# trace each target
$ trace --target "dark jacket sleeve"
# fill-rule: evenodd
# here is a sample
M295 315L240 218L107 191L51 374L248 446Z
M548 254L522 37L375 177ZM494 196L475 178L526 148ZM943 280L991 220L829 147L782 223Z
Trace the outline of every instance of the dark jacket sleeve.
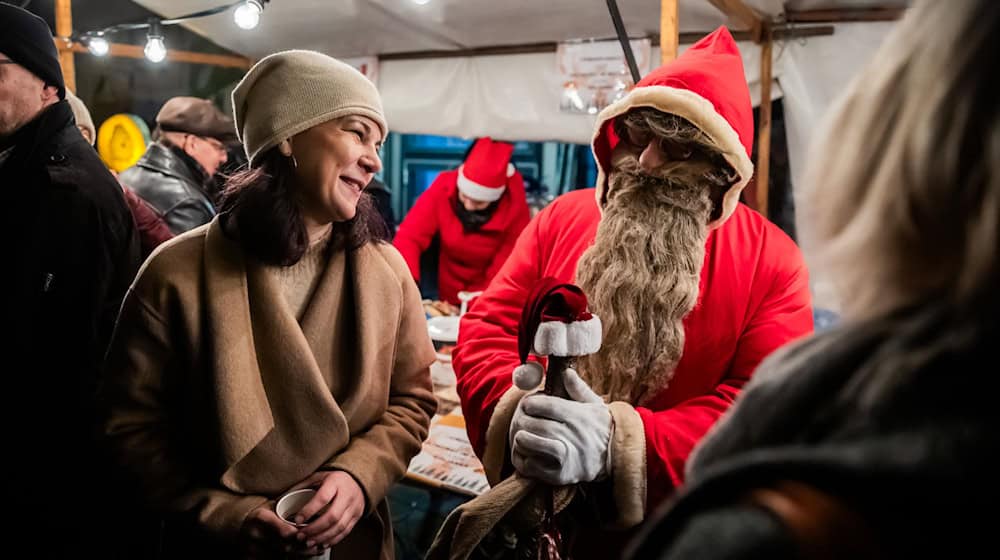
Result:
M661 539L662 533L653 530L630 557L666 560L684 560L695 558L702 560L752 560L764 558L775 560L800 558L795 543L780 520L766 510L750 505L733 505L700 512L686 520L678 531L667 533L673 536L668 540Z
M175 206L164 213L163 218L169 228L174 235L180 234L210 222L214 216L214 211L210 208L201 200L193 198L189 198L180 202Z

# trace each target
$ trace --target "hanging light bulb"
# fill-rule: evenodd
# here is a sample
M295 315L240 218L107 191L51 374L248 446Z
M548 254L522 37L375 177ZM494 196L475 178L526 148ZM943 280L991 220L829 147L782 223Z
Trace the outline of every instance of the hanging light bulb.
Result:
M159 22L155 20L151 20L149 26L149 31L147 35L147 41L144 49L144 53L147 59L154 63L162 62L166 57L166 49Z
M85 38L86 45L90 53L96 56L101 57L106 56L110 50L110 45L106 38L103 37L103 32L100 32L95 35L91 35Z
M249 30L257 27L259 23L263 8L262 4L257 0L248 0L237 7L234 12L234 20L237 26L243 29Z

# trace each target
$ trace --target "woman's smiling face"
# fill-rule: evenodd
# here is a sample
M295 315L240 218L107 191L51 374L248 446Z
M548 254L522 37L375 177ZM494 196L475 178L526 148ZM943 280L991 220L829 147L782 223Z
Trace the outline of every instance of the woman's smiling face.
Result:
M294 136L291 140L292 153L296 161L295 174L296 191L304 220L313 225L322 225L353 219L362 192L381 168L382 164L378 153L383 141L381 129L375 121L365 116L353 115L340 118L317 125Z

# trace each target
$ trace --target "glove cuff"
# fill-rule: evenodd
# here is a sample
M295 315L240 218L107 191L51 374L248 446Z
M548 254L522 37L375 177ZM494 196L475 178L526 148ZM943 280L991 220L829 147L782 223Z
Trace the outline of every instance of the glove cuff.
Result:
M616 514L613 525L619 528L631 528L644 520L646 505L646 444L644 424L641 417L634 407L624 402L611 402L608 407L611 413L613 430L609 446L608 458L611 463L610 473L616 509Z

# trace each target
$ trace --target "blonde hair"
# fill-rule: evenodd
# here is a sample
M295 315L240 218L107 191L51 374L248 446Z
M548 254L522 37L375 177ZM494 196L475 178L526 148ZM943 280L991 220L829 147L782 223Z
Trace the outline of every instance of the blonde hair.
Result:
M996 251L1000 235L1000 85L994 64L1000 47L1000 3L993 0L931 1L919 1L896 27L865 71L855 79L828 123L825 136L814 152L799 206L799 227L804 248L817 275L830 275L846 317L860 319L878 316L936 300L966 313L993 312L1000 280Z

